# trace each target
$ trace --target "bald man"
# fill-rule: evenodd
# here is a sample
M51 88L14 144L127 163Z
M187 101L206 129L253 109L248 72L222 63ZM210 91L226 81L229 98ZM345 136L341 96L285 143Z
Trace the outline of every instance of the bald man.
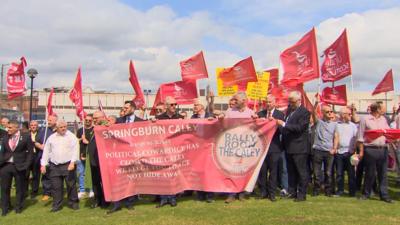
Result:
M64 121L58 121L56 125L56 132L49 137L45 144L41 161L41 170L42 174L46 174L46 167L49 166L50 170L50 176L52 187L53 204L52 207L51 212L56 212L62 209L62 204L64 192L64 181L65 181L67 188L68 206L74 210L79 209L79 202L76 184L76 163L79 158L79 142L75 135L67 129L67 123Z

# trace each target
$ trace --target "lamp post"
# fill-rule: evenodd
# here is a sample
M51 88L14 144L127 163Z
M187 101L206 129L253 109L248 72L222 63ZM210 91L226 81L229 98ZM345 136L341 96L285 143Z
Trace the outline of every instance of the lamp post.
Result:
M37 70L33 68L32 68L27 71L28 76L31 78L31 84L30 101L30 106L29 117L29 121L33 120L32 119L32 115L33 99L33 80L38 74Z
M9 65L11 64L1 64L1 80L0 85L1 83L0 90L0 94L3 94L3 89L4 75L4 67Z

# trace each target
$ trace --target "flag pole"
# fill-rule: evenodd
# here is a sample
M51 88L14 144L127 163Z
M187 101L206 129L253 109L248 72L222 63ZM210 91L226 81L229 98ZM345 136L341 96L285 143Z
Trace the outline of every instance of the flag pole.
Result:
M335 93L333 92L334 90L334 81L332 81L332 93ZM332 109L335 113L335 106L336 105L332 104Z
M48 106L46 105L45 119L46 123L45 130L44 139L42 144L44 145L46 141L47 137L48 123Z
M384 114L387 114L387 102L388 104L387 92L385 92L385 103L386 107L385 105L386 109L386 113Z
M350 75L351 81L351 97L352 95L351 99L351 101L352 99L351 104L354 104L353 100L354 102L354 95L353 97L354 93L354 86L353 79L353 75L352 74Z

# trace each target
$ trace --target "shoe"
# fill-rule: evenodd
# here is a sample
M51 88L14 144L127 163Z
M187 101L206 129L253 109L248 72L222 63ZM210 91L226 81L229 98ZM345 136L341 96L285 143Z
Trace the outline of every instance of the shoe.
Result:
M208 203L213 203L215 200L211 198L207 198L206 201Z
M243 201L246 200L245 195L245 193L239 193L239 196L238 197L239 201Z
M93 198L94 197L94 193L95 192L91 191L89 193L89 198Z
M82 199L86 197L86 192L79 192L78 195L78 199Z
M171 200L170 204L172 208L173 207L176 207L177 205L177 204L176 200Z
M358 199L361 200L367 200L370 198L368 196L364 195L363 195Z
M47 201L51 198L50 197L49 195L43 195L42 199L40 200L43 201Z
M390 204L395 202L391 199L389 198L382 198L381 200L385 202Z
M319 195L319 191L317 190L313 190L312 195L313 197L314 195L314 197Z
M5 216L8 214L8 210L2 210L2 214L0 215Z
M160 203L156 206L156 208L160 208L168 204L168 201L164 199L162 199L161 201L160 199Z
M275 197L274 196L270 196L269 199L271 202L276 202L277 201Z
M332 194L330 193L325 193L325 196L330 197L332 197Z
M288 197L290 199L296 199L297 198L297 194L289 194Z
M261 195L256 197L256 199L260 200L261 199L265 199L269 196L266 194L261 194Z
M306 198L305 197L302 197L294 199L294 202L299 202L306 201Z
M61 210L61 208L53 208L49 211L53 213L56 212L57 212Z
M79 208L79 203L72 203L74 204L70 205L70 208L74 210L78 210Z
M287 193L286 189L282 189L280 192L281 199L282 198L284 198L288 196L288 191Z
M98 203L95 203L91 204L90 208L92 209L100 207L99 206L99 204Z
M231 203L235 201L235 197L233 196L229 196L225 201L226 205L227 204Z
M120 208L122 207L113 207L113 208L109 210L105 213L110 214L111 214L116 212L122 209Z
M31 199L35 199L37 195L37 193L31 193L30 197Z
M133 210L134 208L133 202L132 204L125 205L127 206L125 207L129 210Z
M15 209L15 213L18 214L22 213L22 209Z

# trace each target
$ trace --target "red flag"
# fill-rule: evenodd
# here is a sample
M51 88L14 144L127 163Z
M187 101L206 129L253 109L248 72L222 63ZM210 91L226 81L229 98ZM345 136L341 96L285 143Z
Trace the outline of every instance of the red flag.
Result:
M242 60L237 63L232 67L228 68L225 68L220 74L220 78L223 82L224 86L231 86L237 84L257 81L257 77L252 57L251 56L247 58Z
M319 70L317 49L315 33L315 29L313 29L301 38L296 44L289 48L283 51L280 56L284 72L283 76L283 80L287 80L297 78L299 83L303 83L317 78L319 77Z
M321 68L321 77L323 82L331 82L339 80L351 74L351 67L349 50L347 38L347 33L345 29L338 39L330 46L324 51L325 60L324 61Z
M328 87L324 88L322 92L321 98L321 102L323 102L329 104L346 106L347 104L347 98L346 89L346 85L338 85L340 86L332 87L334 88Z
M175 98L178 104L192 104L194 99L198 97L197 92L196 80L188 80L186 81L179 81L171 83L166 83L161 85L160 88L160 96L162 101L164 101L166 97L170 96Z
M200 52L188 59L184 60L180 62L182 80L195 80L203 78L208 78L208 74L204 58L203 53L201 50Z
M275 69L266 70L266 72L270 73L269 82L268 93L270 94L272 89L275 87L277 87L279 84L279 70L277 68L273 68Z
M20 57L21 62L20 63L12 62L10 67L7 72L7 78L6 76L7 83L7 87L8 99L12 99L19 96L23 96L26 89L25 86L25 76L24 69L27 65L26 61L24 57Z
M141 88L139 84L135 70L133 64L132 60L130 60L129 70L130 74L129 80L135 92L135 98L132 100L134 101L137 108L142 108L145 104L144 96Z
M51 90L48 98L47 107L47 112L49 116L52 115L56 115L54 111L53 112L52 104L52 100L54 93L54 88L51 88Z
M76 115L82 120L84 119L85 113L83 107L83 96L82 89L81 72L81 68L79 68L77 74L74 84L74 86L70 92L69 97L71 101L75 104L76 110Z
M372 94L373 95L379 94L379 93L392 91L394 90L393 77L392 69L390 69L386 74L382 81L378 84Z

